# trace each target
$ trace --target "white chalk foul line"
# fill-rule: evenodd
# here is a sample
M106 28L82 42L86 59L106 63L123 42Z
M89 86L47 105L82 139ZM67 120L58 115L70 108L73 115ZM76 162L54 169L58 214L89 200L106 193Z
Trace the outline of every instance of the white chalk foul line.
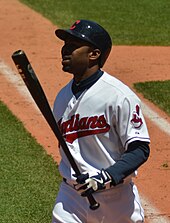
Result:
M24 98L26 100L30 103L31 103L32 107L33 105L34 107L40 115L40 112L34 101L27 88L22 79L19 75L20 74L16 75L16 74L10 67L3 62L4 61L0 59L0 74L1 74L6 78L8 82L12 83L13 85L17 90Z
M154 111L149 108L145 103L142 103L142 110L145 116L151 120L153 122L154 122L155 125L165 133L168 135L170 135L170 123L161 117Z
M148 199L142 195L141 200L142 205L145 211L145 214L147 222L152 223L170 223L170 218L166 217L166 215L162 213L156 208L152 205Z
M14 71L1 60L0 61L0 73L6 77L7 81L8 81L14 85L20 93L21 95L25 97L25 99L32 103L36 108L35 104L27 89L27 88L23 82L22 79L17 76ZM170 223L170 220L166 217L161 214L158 209L157 209L142 195L141 199L143 206L145 210L145 213L149 222L152 223ZM150 119L152 121L162 130L167 134L170 135L170 125L166 120L162 118L155 112L149 108L146 104L142 103L143 111L144 115Z

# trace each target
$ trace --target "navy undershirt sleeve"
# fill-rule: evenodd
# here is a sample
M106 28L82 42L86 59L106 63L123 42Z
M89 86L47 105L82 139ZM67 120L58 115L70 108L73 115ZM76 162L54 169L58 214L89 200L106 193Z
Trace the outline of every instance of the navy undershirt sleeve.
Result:
M127 150L122 156L120 160L119 160L113 165L106 169L106 170L110 175L112 178L113 185L115 186L118 184L123 183L124 178L125 178L131 174L148 159L150 152L149 143L140 141L137 141L130 143Z

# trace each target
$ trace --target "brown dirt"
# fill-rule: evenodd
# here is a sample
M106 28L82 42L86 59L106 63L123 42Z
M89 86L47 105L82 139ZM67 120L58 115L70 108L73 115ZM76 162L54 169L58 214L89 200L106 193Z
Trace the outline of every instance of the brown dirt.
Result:
M52 107L55 96L62 86L70 80L71 76L61 71L60 58L60 49L63 43L55 37L54 32L56 28L52 23L37 13L15 0L0 0L0 23L1 33L0 56L0 63L2 59L8 66L12 68L16 75L16 69L11 59L12 52L22 48L27 54L31 62L33 67L37 74L47 96L50 104ZM139 81L158 80L163 80L170 79L170 47L144 47L114 46L110 56L104 68L108 72L120 79L132 88L134 83ZM170 168L163 168L162 165L167 162L170 167L170 139L168 135L160 130L155 124L146 118L151 138L151 155L148 161L140 169L136 182L141 193L145 195L155 207L161 211L161 214L170 218ZM58 163L60 159L57 147L58 143L56 139L42 116L29 101L24 98L18 91L15 86L8 81L8 77L4 77L4 75L0 74L0 100L7 104L9 108L24 124L27 129L47 151L48 153L52 155ZM170 117L155 106L146 100L139 94L140 98L170 123Z

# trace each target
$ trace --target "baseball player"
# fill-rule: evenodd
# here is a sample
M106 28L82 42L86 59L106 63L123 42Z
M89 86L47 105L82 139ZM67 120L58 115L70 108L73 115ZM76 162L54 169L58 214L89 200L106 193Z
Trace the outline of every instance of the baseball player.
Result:
M111 50L112 44L111 39L107 31L98 24L92 21L84 20L78 20L68 29L57 29L54 34L64 42L61 52L62 58L62 67L63 71L73 74L73 79L59 92L54 103L54 114L71 153L75 160L78 167L82 174L79 176L76 175L61 148L61 157L61 161L59 165L59 170L63 178L53 210L53 223L130 223L139 223L144 222L144 212L140 202L137 188L133 181L133 177L137 175L137 169L149 158L149 145L150 141L146 124L141 109L141 103L139 98L124 84L119 80L102 70ZM87 196L91 193L100 204L99 208L95 210L90 210Z

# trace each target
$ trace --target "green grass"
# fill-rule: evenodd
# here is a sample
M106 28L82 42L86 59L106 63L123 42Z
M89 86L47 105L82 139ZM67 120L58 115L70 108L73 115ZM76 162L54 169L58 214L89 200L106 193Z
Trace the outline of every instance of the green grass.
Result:
M169 32L170 28L170 0L139 0L141 1L133 0L104 0L92 0L90 1L84 0L83 1L77 0L21 0L20 1L26 4L46 17L59 27L68 28L71 24L73 22L78 19L88 19L93 20L98 22L106 28L109 32L112 37L113 45L170 45L170 36Z
M20 121L15 118L3 103L0 103L0 175L0 222L5 223L9 222L14 223L46 223L51 222L51 215L53 206L58 189L58 185L61 179L58 173L57 166L51 156L47 155L45 151L25 129Z
M143 94L145 98L146 98L151 101L156 105L158 106L164 111L168 114L170 115L170 80L166 80L168 81L156 81L152 82L136 83L134 85L135 89Z

